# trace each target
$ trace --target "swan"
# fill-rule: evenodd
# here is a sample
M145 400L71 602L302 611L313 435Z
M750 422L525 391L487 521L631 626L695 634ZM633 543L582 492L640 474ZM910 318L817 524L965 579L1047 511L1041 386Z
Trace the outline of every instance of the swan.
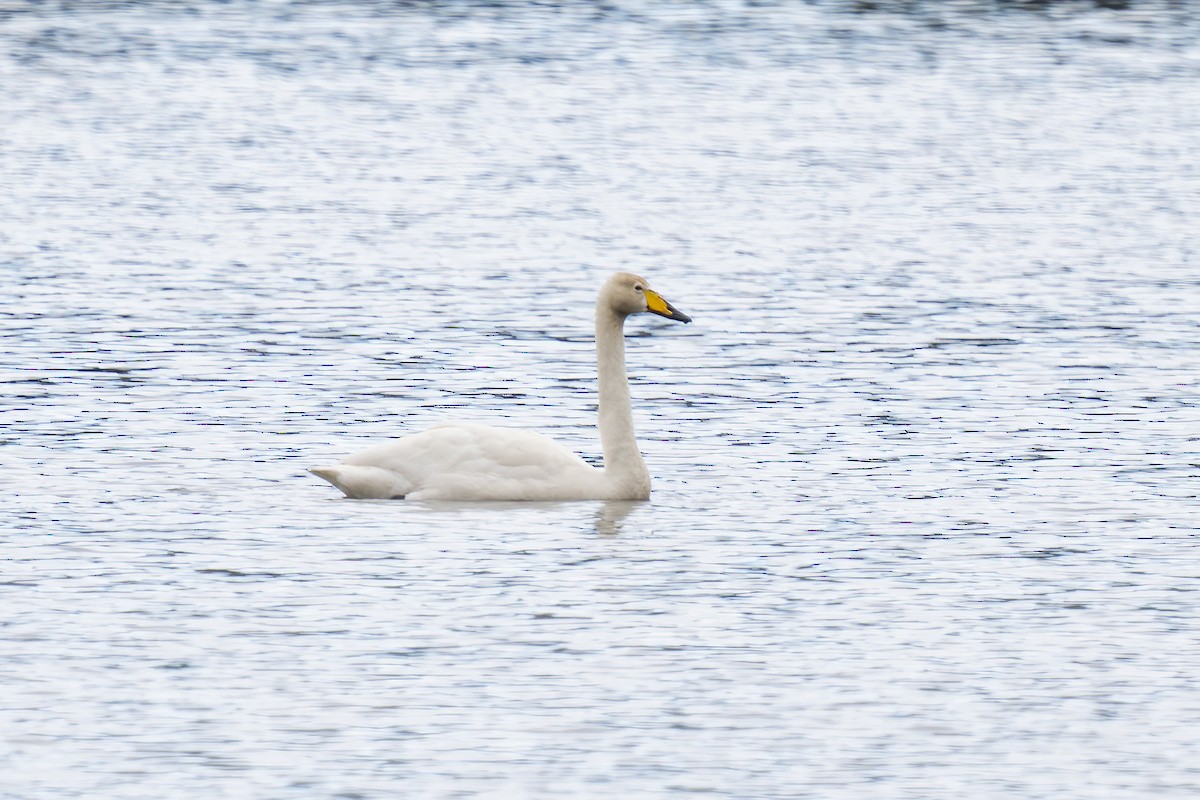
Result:
M447 423L372 447L333 466L310 469L351 498L366 499L550 501L577 500L645 500L650 495L650 476L636 443L625 359L623 324L628 315L647 312L688 324L692 319L672 306L640 276L616 272L599 291L595 316L599 393L599 430L605 466L598 469L546 436L532 431L469 423Z

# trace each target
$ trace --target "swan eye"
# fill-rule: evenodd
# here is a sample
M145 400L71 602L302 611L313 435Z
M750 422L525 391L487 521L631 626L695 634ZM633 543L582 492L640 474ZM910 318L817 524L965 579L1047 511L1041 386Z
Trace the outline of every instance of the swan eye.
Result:
M636 291L643 292L644 290L642 286L641 285L637 285L634 287Z

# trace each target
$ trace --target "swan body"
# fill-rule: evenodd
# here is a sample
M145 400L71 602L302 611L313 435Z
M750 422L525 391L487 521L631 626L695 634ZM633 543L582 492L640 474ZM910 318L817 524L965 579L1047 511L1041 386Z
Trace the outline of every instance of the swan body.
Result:
M447 423L392 441L383 443L348 458L336 466L311 470L354 498L382 498L502 500L578 500L581 493L598 500L604 493L604 473L546 436L531 431L470 423Z
M691 321L652 290L646 280L630 273L616 273L602 287L596 304L596 335L599 388L599 430L604 453L604 468L596 468L548 437L532 431L470 423L449 423L378 445L349 457L337 465L310 470L352 498L435 500L645 500L650 494L650 476L636 444L624 357L623 321L631 314L647 312L686 323Z

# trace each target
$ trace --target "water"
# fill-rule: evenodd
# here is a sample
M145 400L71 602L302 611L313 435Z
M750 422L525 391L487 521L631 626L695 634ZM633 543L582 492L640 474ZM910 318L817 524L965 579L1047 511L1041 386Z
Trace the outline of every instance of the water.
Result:
M0 8L1 446L5 501L0 626L0 798L181 798L1193 798L1200 789L1200 688L1197 362L1200 30L1186 6L1001 8L919 3L858 13L838 5L638 2L566 5L6 2ZM430 504L346 501L304 469L446 417L502 420L543 430L594 459L590 315L594 289L612 269L638 270L696 323L632 322L629 357L639 431L656 486L649 504Z

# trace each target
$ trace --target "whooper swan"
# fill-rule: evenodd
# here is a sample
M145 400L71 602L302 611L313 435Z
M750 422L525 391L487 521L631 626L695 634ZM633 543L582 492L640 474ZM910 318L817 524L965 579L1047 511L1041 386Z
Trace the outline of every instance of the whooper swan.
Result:
M627 315L647 312L685 323L692 321L657 294L641 276L618 272L605 283L598 295L595 318L599 392L599 431L604 457L604 469L595 468L548 437L535 432L470 423L449 423L369 448L336 465L310 470L353 498L433 500L640 500L650 496L650 476L636 443L625 363L623 325Z

